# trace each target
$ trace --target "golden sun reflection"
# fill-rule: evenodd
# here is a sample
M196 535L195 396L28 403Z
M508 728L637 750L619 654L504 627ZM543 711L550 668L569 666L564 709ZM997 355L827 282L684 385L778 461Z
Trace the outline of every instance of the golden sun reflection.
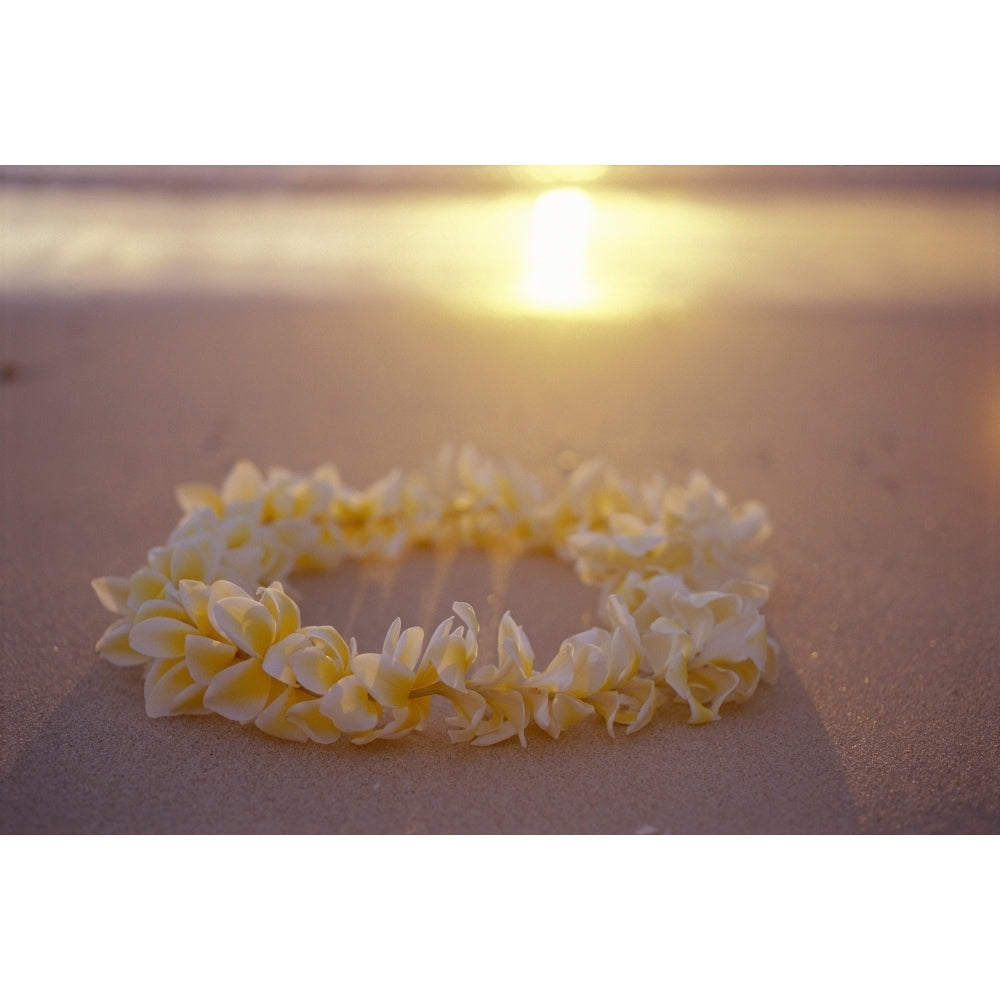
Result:
M526 271L522 288L524 298L530 305L545 309L575 309L588 305L595 295L588 272L588 250L593 210L591 198L579 188L561 188L547 191L538 196L532 208L526 259Z

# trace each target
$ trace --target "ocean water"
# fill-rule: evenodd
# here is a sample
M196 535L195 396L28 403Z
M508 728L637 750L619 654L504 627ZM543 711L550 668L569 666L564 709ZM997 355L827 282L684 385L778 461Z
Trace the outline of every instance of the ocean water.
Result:
M6 168L0 174L2 293L8 296L148 293L307 296L427 300L459 312L633 318L741 305L810 307L989 306L996 303L1000 172L991 168L449 168L445 167L93 168Z

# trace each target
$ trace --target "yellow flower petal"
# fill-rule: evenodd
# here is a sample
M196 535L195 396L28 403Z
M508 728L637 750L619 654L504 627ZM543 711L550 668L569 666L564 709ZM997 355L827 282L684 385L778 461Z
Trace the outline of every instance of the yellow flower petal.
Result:
M223 510L221 498L215 488L207 484L201 483L180 484L175 490L175 497L180 507L186 514L204 507L210 508L220 515Z
M551 710L551 695L545 691L533 690L525 690L523 694L526 706L535 724L552 738L558 738L560 728L553 718Z
M689 688L692 696L700 702L710 701L710 711L715 719L718 715L719 709L739 684L739 678L735 671L710 664L689 668L688 675Z
M760 669L764 666L767 655L766 631L763 617L757 611L724 619L716 624L702 649L698 658L707 662L717 663L722 662L732 663L750 658Z
M626 734L630 735L636 732L650 722L656 709L662 702L662 698L654 682L647 678L634 678L626 687L627 694L635 699L639 706L635 716L626 728Z
M135 612L134 618L136 623L153 618L167 618L188 624L188 618L183 606L169 595L161 598L153 599L143 602Z
M228 504L240 501L252 501L258 498L263 494L264 486L264 480L258 468L252 463L248 461L239 461L233 468L224 481L221 492L221 497L224 503Z
M96 651L111 664L124 667L129 666L137 666L148 662L150 657L133 649L130 644L130 637L132 629L132 618L124 618L117 621L107 628L96 645Z
M256 727L269 734L279 738L299 742L307 742L310 737L301 727L287 717L288 710L297 703L298 693L292 689L286 689L265 708L255 720Z
M202 702L204 686L196 683L191 676L183 659L155 660L145 678L144 687L147 716L157 718L183 714L204 714L206 710Z
M353 735L367 733L378 725L380 714L379 706L370 697L359 679L354 675L339 680L320 701L320 711L329 718L340 731Z
M206 685L193 681L189 686L178 692L169 705L171 715L206 715L211 713L205 708L203 700Z
M469 631L474 635L478 635L480 628L474 608L469 604L465 602L453 602L452 609L455 613L463 622Z
M397 708L392 710L390 721L375 731L374 736L380 739L398 739L413 731L422 729L430 710L430 698L418 698L410 701L406 708Z
M187 637L196 633L194 626L174 618L154 617L136 623L132 629L129 642L133 649L150 657L159 658L168 658L183 657L185 650L185 642Z
M341 677L346 676L348 667L334 659L321 647L309 644L293 653L289 661L294 680L311 693L319 695L325 694Z
M300 611L297 605L285 592L283 586L278 582L266 588L262 588L259 594L259 601L270 612L275 624L275 634L278 639L284 638L301 627Z
M501 674L511 673L518 677L528 677L532 673L534 661L534 653L524 629L517 625L508 610L502 617L498 630L498 653Z
M298 686L293 669L290 662L293 655L301 649L309 645L309 640L301 634L292 634L270 646L263 659L263 668L266 673L285 684L293 686Z
M415 676L411 668L401 661L388 656L372 653L358 654L352 664L352 672L377 702L386 707L403 707L407 705L410 692L413 688Z
M236 655L236 648L228 642L222 642L200 634L190 634L185 637L184 653L190 673L195 680L207 686L217 674L231 665Z
M449 691L443 694L450 701L459 714L445 719L446 723L450 728L449 737L452 742L463 742L471 740L475 737L477 729L486 712L487 707L485 698L476 691L453 692Z
M163 574L159 573L148 567L144 567L132 575L129 579L129 587L128 604L130 608L137 608L146 601L161 598L170 581Z
M208 600L210 591L208 585L198 580L183 580L178 583L177 589L180 600L189 620L193 623L201 634L219 638L208 617Z
M466 691L466 676L477 654L477 643L478 623L473 609L468 604L456 603L453 608L465 625L464 629L460 628L450 631L453 620L451 616L439 625L428 644L420 670L432 669L443 684L458 691ZM421 684L430 682L422 679Z
M221 555L221 546L217 539L205 536L200 539L185 540L176 544L171 552L169 573L170 579L176 583L182 580L196 580L206 582L213 580L218 567Z
M237 662L214 676L207 689L204 698L205 706L218 714L238 722L244 723L255 719L266 706L271 688L271 678L263 672L260 659L256 658Z
M507 690L492 690L483 693L487 706L487 712L485 717L476 728L476 737L473 741L473 745L488 745L507 739L514 735L518 736L522 746L526 745L524 730L529 718L523 695L519 691Z
M220 579L211 583L209 587L209 595L208 599L209 607L213 604L225 598L232 597L238 597L250 599L251 595L243 588L237 584L227 579Z
M298 702L289 708L286 714L288 719L296 724L308 738L315 742L323 744L329 744L337 741L340 736L340 732L329 717L323 714L320 708L319 699L316 698Z
M558 693L553 696L551 713L560 730L565 731L578 722L595 713L594 706L565 693Z
M605 721L608 734L614 739L614 725L621 701L619 692L615 690L608 690L599 692L590 696L588 700Z
M264 656L275 637L275 621L271 612L256 601L248 597L227 597L217 601L209 600L209 616L212 623L218 631L240 649L254 657L260 658Z
M487 746L502 742L514 736L521 735L522 739L522 746L525 745L523 741L523 733L519 734L515 725L510 720L505 720L494 728L489 729L476 737L471 741L473 746Z

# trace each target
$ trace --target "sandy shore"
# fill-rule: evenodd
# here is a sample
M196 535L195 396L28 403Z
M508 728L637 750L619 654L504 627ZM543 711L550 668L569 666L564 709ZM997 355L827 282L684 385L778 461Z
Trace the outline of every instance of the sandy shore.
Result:
M38 294L6 284L2 304L2 702L0 828L5 832L629 833L996 832L1000 829L1000 528L1000 354L996 292L918 302L876 296L758 305L708 302L621 319L517 318L454 309L414 295L159 294L147 288ZM98 660L92 646L110 619L88 587L93 576L131 573L178 519L171 491L180 481L219 480L237 458L304 469L333 460L349 482L362 486L395 465L408 469L432 456L443 441L470 442L551 478L563 453L605 457L629 475L681 477L701 467L735 500L760 499L776 527L768 550L778 575L767 618L784 651L782 679L715 725L691 728L670 708L640 734L611 741L602 727L581 725L556 742L534 730L528 746L452 747L440 725L404 741L364 747L290 745L211 716L152 721L144 714L141 677ZM533 558L502 571L481 555L462 556L446 567L421 554L394 570L357 570L303 584L306 606L322 621L349 614L358 637L380 635L394 615L437 621L457 598L485 606L492 595L523 620L540 655L587 619L593 596L557 564ZM996 217L996 199L985 195L981 208Z

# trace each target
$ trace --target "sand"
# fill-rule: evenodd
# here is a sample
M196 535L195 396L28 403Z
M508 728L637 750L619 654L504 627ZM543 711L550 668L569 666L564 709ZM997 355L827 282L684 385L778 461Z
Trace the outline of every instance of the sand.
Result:
M30 284L11 265L2 300L2 731L0 737L0 830L7 833L991 833L1000 830L1000 527L1000 353L995 272L997 200L990 192L977 194L984 224L974 237L951 234L981 271L907 297L907 261L897 255L868 292L834 287L822 296L716 296L620 317L506 316L363 280L360 292L264 288L158 287L154 277L123 288L92 281ZM130 573L179 517L171 492L180 481L219 481L237 458L304 469L332 460L354 485L428 460L444 441L469 442L554 480L569 453L606 458L628 475L680 478L701 467L734 501L761 500L776 528L768 549L778 581L765 613L783 651L781 680L710 726L690 727L669 707L640 734L610 740L601 725L580 725L557 741L531 730L528 748L451 746L440 722L402 742L356 747L288 744L216 717L146 718L139 673L101 662L92 646L110 620L88 586L93 576ZM447 563L418 553L396 568L361 568L302 583L306 613L376 638L394 617L432 625L457 598L522 618L540 656L588 620L594 595L556 562L535 557L506 568L477 553ZM880 265L878 229L860 228L859 247ZM798 255L792 243L772 256L792 268ZM946 204L937 224L949 233Z

